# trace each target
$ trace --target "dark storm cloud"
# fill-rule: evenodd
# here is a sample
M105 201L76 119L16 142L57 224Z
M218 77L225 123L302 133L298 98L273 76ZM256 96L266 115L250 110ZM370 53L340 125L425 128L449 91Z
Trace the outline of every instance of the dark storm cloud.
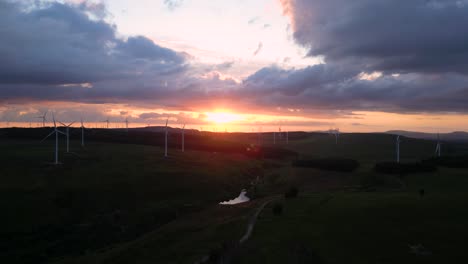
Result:
M368 79L350 66L341 67L337 65L329 64L325 65L317 65L298 70L286 70L276 67L264 68L251 76L243 83L250 92L250 97L255 105L296 108L301 109L312 109L380 111L395 112L435 112L439 111L468 112L468 76L453 73L441 74L424 74L416 73L396 75L385 75ZM245 90L243 94L249 94Z
M156 74L161 72L166 73L168 68L172 71L183 68L185 59L184 55L156 45L150 40L141 36L131 37L126 40L116 37L116 27L100 19L92 19L88 16L89 12L100 14L104 11L92 5L71 5L56 3L49 4L32 10L28 12L22 10L19 5L9 2L1 2L0 7L0 24L4 26L0 29L2 37L0 44L0 83L17 84L21 83L36 84L51 84L88 83L134 77L135 75L150 71Z
M324 55L327 61L335 61L352 60L356 63L360 63L365 70L370 71L376 70L394 72L453 72L468 73L468 34L464 33L468 25L468 2L464 0L391 0L312 0L282 0L285 13L291 16L295 40L309 49L309 55Z
M226 73L238 62L229 61L219 64L193 64L189 55L159 46L144 36L133 36L123 39L118 36L116 27L104 21L105 7L91 5L86 2L76 5L53 3L25 9L21 5L0 1L0 102L19 101L60 101L96 104L126 104L152 106L189 111L224 105L233 109L248 109L252 112L273 112L277 109L292 114L288 109L301 109L295 115L325 113L340 115L358 110L397 112L468 112L468 57L467 34L460 33L465 28L453 29L456 20L461 27L468 18L461 17L461 12L467 13L464 1L390 1L372 0L341 1L337 0L321 1L284 0L283 4L291 16L295 38L299 43L310 48L310 55L323 55L327 63L298 69L286 69L276 66L264 67L240 82ZM371 74L380 70L384 71L381 76ZM426 16L432 16L438 23L432 21ZM152 116L141 116L141 121ZM435 36L429 34L431 26Z

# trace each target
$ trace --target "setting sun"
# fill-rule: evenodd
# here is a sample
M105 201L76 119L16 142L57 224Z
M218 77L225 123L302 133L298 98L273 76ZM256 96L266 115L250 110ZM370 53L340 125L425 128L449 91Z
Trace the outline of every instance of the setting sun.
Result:
M231 113L223 112L209 112L205 113L207 117L206 116L206 121L209 121L215 123L228 123L236 121L241 120L242 117L240 115Z

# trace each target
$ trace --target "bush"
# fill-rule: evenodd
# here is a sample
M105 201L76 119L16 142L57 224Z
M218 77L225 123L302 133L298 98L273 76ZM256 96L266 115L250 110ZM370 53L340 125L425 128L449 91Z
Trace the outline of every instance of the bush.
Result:
M468 168L468 156L442 156L444 157L439 157L426 160L422 162L433 164L435 166L440 166L452 168Z
M282 215L283 211L283 207L281 203L275 203L272 209L273 213L273 214L277 216Z
M299 192L297 188L296 187L292 187L286 191L285 194L285 198L290 199L288 198L293 198L297 197Z
M393 174L403 174L416 173L433 172L437 170L437 168L434 164L427 162L402 163L390 162L380 162L382 163L377 163L375 166L375 170L380 173Z
M355 170L360 165L358 161L351 159L329 158L324 159L319 159L301 160L297 160L293 161L293 166L299 167L314 168L322 170L327 170L345 172L351 172Z

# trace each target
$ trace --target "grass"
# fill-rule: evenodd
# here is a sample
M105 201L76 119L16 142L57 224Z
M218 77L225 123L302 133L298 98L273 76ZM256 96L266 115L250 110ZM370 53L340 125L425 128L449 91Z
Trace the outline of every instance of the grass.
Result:
M3 259L25 263L38 263L64 256L77 256L118 243L135 239L140 236L180 217L203 209L224 200L237 196L240 190L249 184L252 176L247 171L258 166L257 161L238 154L216 154L205 152L190 152L182 153L172 149L169 158L165 159L160 148L142 145L95 143L88 145L85 150L76 149L78 142L71 142L76 154L60 154L60 159L64 164L56 167L45 162L53 159L53 142L47 142L42 145L32 141L0 141L1 152L0 159L8 161L0 170L1 179L0 192L0 206L2 213L0 220L0 227L2 251L0 253Z
M294 186L299 190L299 197L281 201L284 209L282 215L273 215L274 202L261 213L252 237L234 259L235 263L445 263L466 258L463 240L468 234L468 214L464 207L468 200L466 193L468 183L467 170L438 167L438 171L405 175L383 175L374 170L375 163L394 160L394 136L382 134L342 134L338 146L331 135L320 134L290 133L290 143L267 144L262 153L276 159L259 159L235 147L238 142L248 145L259 139L257 135L243 134L211 135L223 139L221 144L235 150L231 152L213 152L208 150L219 149L216 137L196 143L198 151L188 148L184 154L172 146L167 159L163 157L163 149L151 137L152 133L144 133L145 138L134 142L119 131L117 137L124 144L112 143L112 132L96 131L105 141L91 141L85 149L78 148L79 142L71 141L73 154L65 154L63 140L60 145L62 165L56 167L47 163L53 160L53 139L40 144L31 138L31 131L24 132L24 138L0 139L0 160L7 161L0 168L0 260L4 263L58 263L62 264L93 263L192 263L228 241L240 238L245 230L246 221L263 199L283 193ZM315 168L294 167L291 162L297 157L306 160L327 158L357 160L360 165L354 172L325 171ZM404 138L401 147L402 162L416 162L433 156L435 142ZM231 207L218 206L218 202L236 197L242 188L249 188L248 196L256 199L249 203ZM462 155L468 152L466 145L445 143L442 155ZM429 256L419 256L411 253L408 245L421 244L433 253ZM425 189L425 197L419 197L419 189ZM271 139L264 135L265 142Z
M468 217L465 205L468 201L468 196L464 193L453 193L449 194L433 192L421 199L416 192L381 192L377 193L348 193L314 194L284 201L284 211L282 216L273 215L271 208L267 208L259 219L252 239L245 247L242 255L238 257L234 263L461 263L467 259L464 241L468 234L466 224ZM409 245L421 244L433 253L429 256L420 256L410 253Z

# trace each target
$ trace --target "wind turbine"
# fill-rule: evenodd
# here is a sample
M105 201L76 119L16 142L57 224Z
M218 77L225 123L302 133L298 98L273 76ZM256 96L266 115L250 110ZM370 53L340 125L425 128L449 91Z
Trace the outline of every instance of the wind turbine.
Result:
M84 126L83 120L81 117L81 135L82 133L81 138L81 145L83 148L85 144L84 141L84 131L85 127Z
M439 133L437 135L437 144L436 148L435 153L437 157L441 157L441 145Z
M168 119L166 120L165 133L165 157L168 157L167 153L168 139Z
M334 131L335 138L336 142L336 144L338 144L339 134L340 136L339 128L336 128Z
M69 153L69 134L70 136L69 130L70 126L74 124L76 122L73 122L67 125L61 122L58 123L60 123L64 126L66 127L66 131L65 135L66 133L67 143L67 151L65 152Z
M185 127L186 125L184 124L182 128L182 152L186 151L185 150L185 136L184 138Z
M101 122L105 122L107 126L107 129L109 129L109 118L108 118L105 120Z
M126 130L128 133L128 126L129 122L127 117L125 120Z
M58 159L58 146L59 144L58 139L58 135L61 134L66 135L66 134L57 129L56 123L54 115L53 116L54 130L44 138L41 142L42 142L50 136L54 134L55 134L56 141L55 144L55 160L54 164L57 165L59 164Z
M44 111L44 114L40 116L35 117L38 118L42 119L43 128L44 126L45 128L46 116L48 112L48 109L45 113Z
M396 139L396 159L397 163L400 163L400 144L401 140L400 139L400 135L398 135Z

